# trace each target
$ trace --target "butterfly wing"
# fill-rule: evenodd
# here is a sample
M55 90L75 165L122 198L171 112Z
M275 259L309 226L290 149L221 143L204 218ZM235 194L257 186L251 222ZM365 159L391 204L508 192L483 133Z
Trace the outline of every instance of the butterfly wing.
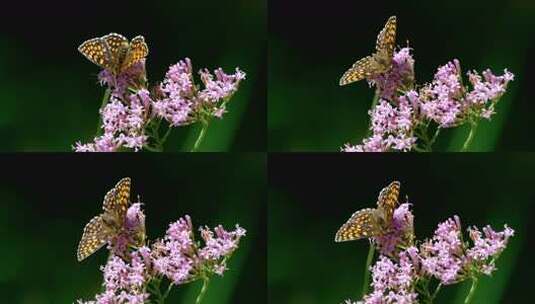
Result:
M341 242L355 240L376 236L380 233L380 228L377 215L377 209L366 208L355 212L345 224L341 226L335 236L335 242Z
M127 48L129 43L127 38L117 33L110 33L110 34L103 36L102 39L105 40L108 45L109 49L112 54L118 54L121 50L123 48Z
M375 74L376 62L372 56L368 56L359 60L352 65L352 67L347 70L340 79L339 84L341 86L354 82L370 77Z
M85 226L82 237L78 246L77 253L77 257L78 261L82 261L89 256L99 249L107 242L108 236L101 216L99 215L90 220L90 222Z
M398 200L400 189L400 183L397 181L393 181L386 187L382 189L379 195L377 204L379 209L381 209L384 213L386 223L388 224L392 221L393 213L398 204Z
M131 179L127 177L120 180L113 189L110 190L106 195L104 199L103 206L103 210L107 213L113 215L117 215L121 224L124 219L125 215L130 202L130 195Z
M148 47L145 41L143 36L135 36L130 43L130 47L122 64L121 70L123 71L129 68L129 67L145 58L148 54Z
M386 23L384 27L379 34L377 38L376 45L376 49L378 53L384 52L391 58L393 54L395 46L396 36L396 16L391 16Z
M109 48L108 50L108 45L105 40L99 37L100 38L94 38L86 41L80 45L78 49L80 53L84 55L87 59L101 67L105 68L109 68L113 66L113 59L111 55Z

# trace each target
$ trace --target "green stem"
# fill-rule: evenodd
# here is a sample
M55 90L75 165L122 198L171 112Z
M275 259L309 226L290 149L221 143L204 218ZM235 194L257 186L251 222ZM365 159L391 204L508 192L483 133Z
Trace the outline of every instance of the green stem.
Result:
M472 284L469 293L465 299L464 304L469 304L471 301L475 293L476 287L477 289L478 279L475 277L472 278Z
M439 283L436 288L432 296L432 299L433 301L436 297L441 288L442 285L443 284Z
M368 292L369 279L370 275L370 271L369 269L373 259L374 255L375 247L370 242L368 255L367 257L366 264L364 272L363 284L362 291L362 297L364 297Z
M110 97L111 93L111 89L109 88L107 88L103 96L100 108L99 109L99 122L98 120L97 130L96 134L99 135L101 134L102 119L100 115L100 111L104 108L108 101Z
M169 125L167 130L166 132L160 141L160 143L163 149L163 145L165 144L165 142L170 134L170 133L172 129L171 125Z
M203 284L201 290L196 299L195 304L200 304L206 292L209 282L209 278L207 277L203 277Z
M207 130L209 125L209 122L204 120L202 120L202 127L200 132L197 138L191 151L191 152L195 152L199 150L198 149L205 136Z
M461 150L461 152L466 152L468 149L474 137L477 127L477 122L471 122L471 126L470 131L467 138L466 139Z
M165 300L168 296L173 286L173 285L172 281L168 286L166 291L163 295L162 299ZM162 302L163 304L163 301Z
M429 148L431 149L432 144L433 145L440 133L441 129L442 128L438 127L437 128L432 138L431 137L430 146Z

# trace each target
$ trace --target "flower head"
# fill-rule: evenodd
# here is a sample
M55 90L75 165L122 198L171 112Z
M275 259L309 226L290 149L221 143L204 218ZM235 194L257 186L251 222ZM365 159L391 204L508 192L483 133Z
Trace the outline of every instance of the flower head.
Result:
M384 234L374 238L374 242L376 243L379 250L382 255L389 256L393 254L397 246L402 244L407 245L411 243L414 237L413 225L414 217L410 209L410 203L407 203L402 204L394 211L392 221L388 231Z
M400 151L404 151L411 150L417 139L412 135L413 121L413 116L414 110L409 98L400 98L397 106L385 100L380 100L376 107L370 111L371 123L370 128L372 132L371 136L363 140L362 144L354 146L346 145L342 150L346 152L371 152Z
M363 297L363 303L367 304L386 303L408 303L418 303L417 294L414 290L413 282L416 280L416 274L410 258L404 251L400 255L399 264L384 256L380 256L375 264L371 269L372 275L372 282L373 292Z
M380 98L391 101L395 100L396 92L403 84L411 83L414 79L414 60L410 52L411 50L408 46L394 53L392 60L392 67L388 72L381 74L370 80L370 84L376 85L380 93Z

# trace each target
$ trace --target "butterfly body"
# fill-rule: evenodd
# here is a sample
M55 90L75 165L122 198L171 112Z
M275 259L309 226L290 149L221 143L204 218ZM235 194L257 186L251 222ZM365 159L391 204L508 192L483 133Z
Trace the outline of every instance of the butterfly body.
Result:
M376 46L376 52L369 56L363 58L354 63L342 76L339 82L341 86L364 79L373 78L390 70L391 69L396 37L396 16L391 16L386 23L384 27L377 37Z
M81 261L102 247L112 238L120 233L123 228L127 209L130 202L130 188L131 182L130 178L123 178L117 183L115 187L108 191L104 199L103 206L103 213L92 218L84 228L83 234L78 247L77 254L78 261Z
M144 59L148 54L148 48L143 36L136 36L130 41L120 34L115 33L111 33L101 37L90 39L81 44L78 49L87 59L101 67L109 70L116 75L123 72L134 64Z
M400 186L400 182L394 181L380 191L377 203L377 208L367 208L356 211L337 232L335 236L335 242L341 242L381 236L389 230L391 225L394 210L397 206Z

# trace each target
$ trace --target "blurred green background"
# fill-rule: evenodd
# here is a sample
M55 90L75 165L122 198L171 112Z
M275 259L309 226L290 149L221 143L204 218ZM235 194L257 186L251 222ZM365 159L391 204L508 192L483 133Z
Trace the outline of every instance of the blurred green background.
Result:
M358 300L361 294L362 278L368 247L367 240L339 243L334 242L335 232L357 209L374 207L380 190L395 178L401 182L401 200L408 196L415 218L415 229L418 240L432 236L437 224L454 215L460 216L463 230L472 225L480 227L490 224L495 230L502 230L504 223L515 229L515 235L496 263L498 269L492 276L482 278L472 303L481 304L531 303L530 291L532 274L535 264L532 258L535 242L533 221L535 193L532 173L535 169L535 159L527 154L483 154L464 156L449 154L419 155L410 154L394 155L365 154L357 158L344 154L339 156L315 154L304 155L276 154L269 157L268 242L268 281L269 303L303 304L341 303L346 299ZM470 286L469 282L442 288L436 303L463 303Z
M493 0L411 1L368 1L336 0L325 2L269 0L269 43L268 150L273 151L337 151L345 142L360 143L368 128L368 112L374 92L365 81L339 87L338 82L342 74L358 59L370 54L375 48L376 36L390 15L398 17L397 45L406 46L407 39L414 50L416 80L420 84L431 81L437 68L455 58L459 59L464 72L471 70L483 71L488 68L501 75L505 67L517 76L497 107L497 113L490 122L484 121L479 125L471 151L526 151L535 150L535 141L525 140L531 136L532 114L535 110L534 91L530 86L535 80L531 71L535 65L532 54L535 50L535 2L523 0L503 1ZM441 151L458 151L468 133L468 128L444 131L434 149Z
M0 113L0 135L3 139L0 151L71 151L71 146L77 141L87 142L93 140L98 119L98 110L105 90L97 84L98 67L79 54L77 47L87 39L113 32L121 33L130 39L139 34L144 35L150 50L147 62L148 77L151 85L162 80L169 66L186 57L191 58L195 72L202 68L213 70L220 67L230 74L237 66L248 74L230 103L224 120L216 119L210 127L200 151L265 151L266 147L266 18L266 0L182 1L111 1L97 0L89 2L56 0L51 1L10 1L5 3L0 21L0 99L2 106ZM169 151L183 151L191 148L199 130L195 126L175 128L165 147Z
M76 250L85 224L101 210L104 195L121 178L127 176L132 178L131 198L136 201L138 196L144 204L148 239L153 240L164 235L168 224L187 214L191 216L195 230L202 225L213 227L219 224L230 230L238 223L248 231L240 243L240 247L228 262L228 270L223 277L213 277L202 304L247 303L262 303L266 297L266 160L264 155L249 153L238 157L220 154L146 155L125 155L121 158L92 154L32 155L2 156L0 162L3 172L0 178L0 239L2 243L0 254L0 290L3 303L31 304L70 303L79 298L89 299L99 292L102 281L102 273L99 269L107 260L107 249L101 249L80 263L76 260ZM193 303L201 287L201 281L173 288L167 303Z

